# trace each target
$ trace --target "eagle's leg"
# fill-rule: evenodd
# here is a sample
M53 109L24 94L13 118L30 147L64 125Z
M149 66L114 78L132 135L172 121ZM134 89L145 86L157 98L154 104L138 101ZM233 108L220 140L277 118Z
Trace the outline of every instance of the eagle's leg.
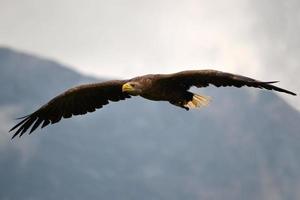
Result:
M192 99L187 101L185 105L186 106L189 108L200 108L204 106L206 106L210 103L211 99L210 97L197 94L193 94Z
M197 94L189 93L192 94L191 97L185 98L181 99L183 100L175 101L169 101L170 103L174 105L186 109L184 110L188 110L192 108L199 108L205 106L207 106L211 100L211 98L210 97Z

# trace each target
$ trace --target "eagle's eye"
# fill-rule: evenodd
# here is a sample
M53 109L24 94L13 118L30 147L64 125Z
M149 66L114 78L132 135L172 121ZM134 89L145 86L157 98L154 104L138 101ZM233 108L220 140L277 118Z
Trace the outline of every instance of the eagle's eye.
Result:
M134 83L129 84L133 87L135 87L137 85Z

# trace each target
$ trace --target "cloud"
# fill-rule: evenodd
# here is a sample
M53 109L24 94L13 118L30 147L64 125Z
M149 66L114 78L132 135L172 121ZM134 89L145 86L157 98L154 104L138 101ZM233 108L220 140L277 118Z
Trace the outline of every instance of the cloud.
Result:
M250 7L252 11L253 21L253 32L252 37L255 43L255 49L257 58L260 62L260 70L263 75L263 77L272 80L280 80L280 86L287 88L294 91L299 94L300 88L300 81L299 77L300 69L300 65L299 61L300 55L300 13L298 12L300 7L300 2L295 0L278 0L274 1L270 0L257 1L257 0L252 2ZM299 98L282 95L288 101L300 111L300 105Z
M254 59L247 59L247 55L252 53L240 32L246 30L249 19L246 14L245 1L234 0L225 2L219 1L190 0L176 3L168 0L161 1L155 0L150 2L133 0L123 1L118 0L112 1L71 1L66 0L42 1L32 0L23 4L17 1L4 1L0 18L0 23L4 31L0 33L0 42L52 57L73 65L81 71L88 73L100 75L109 75L122 77L151 72L167 72L190 68L201 68L208 67L233 69L237 61L242 67L246 62L255 66ZM245 65L243 69L249 69Z
M297 75L300 70L298 66L299 50L299 15L297 11L299 4L296 0L265 0L261 1L239 0L220 1L216 0L188 0L184 1L158 0L148 1L144 0L125 0L101 1L91 0L85 1L55 0L51 1L41 0L30 0L25 3L15 0L7 1L0 2L0 43L37 53L67 63L83 73L101 76L108 76L120 78L127 78L146 73L168 73L188 69L196 69L211 68L238 73L262 80L281 80L280 86L285 87L291 90L300 91ZM294 105L298 98L289 98L285 96Z

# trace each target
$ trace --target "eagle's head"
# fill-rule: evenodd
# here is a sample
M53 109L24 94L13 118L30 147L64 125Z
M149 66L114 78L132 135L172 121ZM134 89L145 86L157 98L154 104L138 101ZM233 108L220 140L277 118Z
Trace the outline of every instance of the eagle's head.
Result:
M140 95L142 93L142 89L143 87L141 83L137 82L128 82L122 85L122 92L127 92L128 94L136 96L136 95Z

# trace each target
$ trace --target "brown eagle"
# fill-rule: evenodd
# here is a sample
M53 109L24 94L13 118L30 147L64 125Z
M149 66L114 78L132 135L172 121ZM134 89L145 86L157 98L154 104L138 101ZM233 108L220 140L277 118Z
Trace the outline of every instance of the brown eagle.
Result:
M293 95L296 93L271 85L279 81L263 82L239 75L213 70L192 70L169 74L151 74L137 77L127 80L115 80L98 83L80 85L70 89L57 96L44 105L33 113L23 117L21 121L13 127L10 131L17 129L12 138L18 135L21 137L32 125L29 135L42 123L41 129L51 123L52 124L59 122L62 118L69 118L73 115L82 115L100 108L107 104L111 101L114 102L135 96L140 96L147 99L155 101L167 101L172 104L187 110L203 106L209 104L209 98L189 91L192 86L199 87L206 87L211 84L217 87L224 86L229 86L240 87L244 86L268 89Z

